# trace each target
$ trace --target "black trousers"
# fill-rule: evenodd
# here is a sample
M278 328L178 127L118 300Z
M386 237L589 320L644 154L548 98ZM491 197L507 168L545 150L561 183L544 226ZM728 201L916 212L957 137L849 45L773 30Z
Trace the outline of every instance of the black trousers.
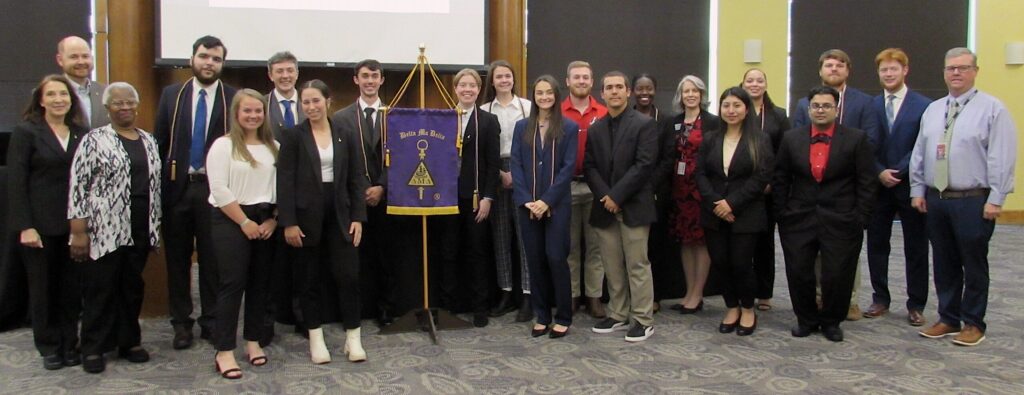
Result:
M144 296L144 285L142 274L150 249L148 229L148 197L139 198L133 197L131 203L131 234L134 245L123 246L93 261L81 263L83 304L81 338L81 351L83 355L98 355L113 350L115 346L125 349L141 345L141 331L138 320Z
M214 245L218 261L218 276L220 284L217 290L216 314L212 341L217 351L227 351L235 349L239 314L244 294L245 303L243 339L250 341L259 341L266 338L268 329L265 322L267 315L266 307L270 292L270 273L274 255L274 240L249 240L238 225L228 217L218 208L212 208L211 219ZM273 204L240 206L248 218L258 224L273 216Z
M891 250L890 242L894 217L899 214L903 231L908 301L906 303L906 309L920 311L924 309L928 295L929 264L928 259L928 243L926 223L926 216L910 206L910 199L899 199L892 188L880 188L875 212L867 232L867 252L871 283L873 288L872 302L888 306L892 303L888 285L889 258Z
M787 276L793 309L800 325L810 327L839 325L845 318L848 312L858 258L863 241L863 232L854 238L836 238L823 233L818 233L816 228L804 231L779 233L785 258ZM814 264L819 252L821 256L821 275L820 279L823 307L820 311L817 309L816 298Z
M35 345L40 354L44 356L63 353L75 350L78 345L78 323L81 310L81 298L79 266L70 259L68 244L68 234L51 236L40 235L44 248L18 247L24 262L28 280L29 300L33 334Z
M765 197L765 205L767 209L768 223L768 229L758 234L757 240L753 255L756 288L755 286L755 297L761 299L772 299L773 293L776 267L775 252L775 224L776 220L772 209L773 205L772 195L768 193Z
M704 228L705 238L711 262L711 268L717 272L722 288L722 293L725 303L728 308L740 307L745 308L752 308L754 304L756 277L753 263L755 247L760 233L732 233L730 224L723 223L718 230Z
M322 266L327 266L337 286L336 294L341 312L343 327L347 329L360 328L359 255L355 246L345 240L343 232L347 233L349 229L342 229L338 221L333 199L327 198L324 202L324 215L322 221L322 236L319 244L314 246L303 246L299 251L299 257L306 269L301 291L301 301L304 323L307 329L319 329L323 322L320 298L322 280L320 276ZM323 196L333 196L334 183L323 183Z
M166 250L166 261L169 308L172 325L191 329L194 321L191 316L193 310L191 288L191 272L193 251L198 250L200 303L199 325L205 328L212 327L216 300L216 290L218 285L216 259L211 235L210 208L208 201L210 193L208 183L204 181L189 183L181 199L173 205L163 207L163 233Z
M375 314L384 311L395 314L398 287L397 282L397 255L395 250L396 246L389 242L396 239L395 234L388 234L397 230L394 218L386 214L386 202L382 200L376 207L367 207L367 222L363 224L363 238L359 247L360 267L360 275L364 281L360 281L362 296L370 298L367 302L373 306L366 306L377 310Z
M439 216L432 218L436 226L431 233L438 236L441 255L441 304L457 313L469 309L475 313L484 313L488 311L491 291L493 287L493 278L494 258L492 246L492 238L489 219L476 223L471 199L459 199L459 214ZM467 287L471 293L466 298L460 297L460 291ZM463 306L462 300L469 300L470 306Z

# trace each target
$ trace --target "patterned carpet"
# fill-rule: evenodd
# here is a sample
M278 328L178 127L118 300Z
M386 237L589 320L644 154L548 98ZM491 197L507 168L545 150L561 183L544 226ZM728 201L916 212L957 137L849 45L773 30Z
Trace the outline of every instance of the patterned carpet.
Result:
M645 343L624 343L621 331L614 335L597 335L588 330L595 320L579 313L569 336L559 340L528 337L529 325L512 322L513 314L494 320L487 328L440 332L440 345L435 347L423 333L380 336L373 322L364 322L364 345L370 354L368 363L349 364L340 351L345 336L339 325L327 326L328 340L335 362L319 366L309 362L306 341L295 334L282 335L267 351L271 361L267 366L254 368L243 364L245 378L237 381L225 381L213 372L213 347L203 342L184 352L170 349L171 331L164 319L145 320L143 330L144 345L154 356L150 363L132 364L114 358L103 375L86 375L79 367L46 372L32 344L31 330L23 329L0 334L0 393L34 394L91 393L219 394L240 393L302 394L374 393L389 394L465 393L508 394L777 394L781 393L872 394L954 393L963 394L1024 394L1024 290L1024 272L1019 268L1024 252L1024 227L998 226L990 254L992 284L988 312L988 340L973 349L955 346L948 340L923 339L905 321L902 256L894 256L890 274L894 311L883 318L844 323L846 342L834 344L817 335L797 340L788 334L795 321L791 311L780 257L774 310L760 315L758 332L747 338L716 333L725 306L719 297L708 298L704 313L687 317L668 311L656 314L655 335ZM871 293L864 259L860 306L867 307ZM930 323L936 319L934 290L925 313ZM899 226L894 228L894 245L901 246Z

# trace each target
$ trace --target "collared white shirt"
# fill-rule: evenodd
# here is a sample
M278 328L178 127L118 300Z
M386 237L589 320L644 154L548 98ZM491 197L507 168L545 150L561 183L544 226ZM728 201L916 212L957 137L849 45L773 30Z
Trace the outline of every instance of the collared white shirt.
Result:
M91 99L89 91L91 84L91 80L87 79L85 85L80 85L71 78L65 74L66 79L67 78L75 92L74 92L78 97L80 103L84 114L86 118L85 120L87 125L91 125L92 111Z
M509 158L511 154L511 148L515 123L519 120L529 117L531 110L532 101L515 96L511 102L507 105L503 105L497 100L481 105L481 109L489 112L495 115L498 119L500 127L500 156L503 158Z
M378 115L381 104L379 97L374 103L368 103L360 96L358 100L360 113L359 116L361 117L365 117L365 113L363 113L363 109L368 108L372 108L375 110L372 115L373 120L375 125L377 124Z
M290 106L296 125L298 122L298 98L297 89L293 91L291 97L284 97L279 90L275 89L274 92L274 97L281 112L282 116L282 122L284 119L284 114L286 113L285 104L281 101L287 100L291 100Z
M894 92L889 92L888 90L884 90L883 99L883 105L886 106L888 105L890 95L894 95L896 96L893 102L893 116L894 120L898 115L901 107L905 99L908 92L908 88L906 84L903 84L901 88Z
M473 106L468 109L462 107L463 113L461 117L460 131L460 135L464 136L468 133L467 129L470 121L473 115L473 111L475 110L475 106ZM461 107L461 103L459 106Z
M218 87L221 82L218 80L214 83L204 88L200 84L197 79L193 78L192 81L193 86L192 95L192 102L191 113L193 117L189 128L190 134L195 131L192 130L192 125L194 125L195 115L198 104L200 90L206 90L206 124L204 128L204 137L206 133L208 133L215 99ZM205 168L199 169L194 169L190 166L190 173L205 173Z

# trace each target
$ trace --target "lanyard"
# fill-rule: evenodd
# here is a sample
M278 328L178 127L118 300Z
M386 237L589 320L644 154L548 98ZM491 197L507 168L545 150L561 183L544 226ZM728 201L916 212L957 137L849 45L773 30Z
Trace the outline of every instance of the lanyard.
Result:
M978 92L976 89L964 102L963 104L959 106L952 116L950 118L949 110L950 104L957 99L951 97L947 99L947 104L945 114L945 121L946 119L945 129L947 133L951 133L953 125L960 114L969 102L975 97Z

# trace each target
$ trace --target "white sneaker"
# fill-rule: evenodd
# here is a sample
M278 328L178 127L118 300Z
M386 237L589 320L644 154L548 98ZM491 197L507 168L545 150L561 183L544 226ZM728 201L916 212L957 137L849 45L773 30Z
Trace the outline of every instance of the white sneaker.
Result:
M608 317L594 325L592 331L596 333L605 334L628 329L626 322L618 321L612 318Z

